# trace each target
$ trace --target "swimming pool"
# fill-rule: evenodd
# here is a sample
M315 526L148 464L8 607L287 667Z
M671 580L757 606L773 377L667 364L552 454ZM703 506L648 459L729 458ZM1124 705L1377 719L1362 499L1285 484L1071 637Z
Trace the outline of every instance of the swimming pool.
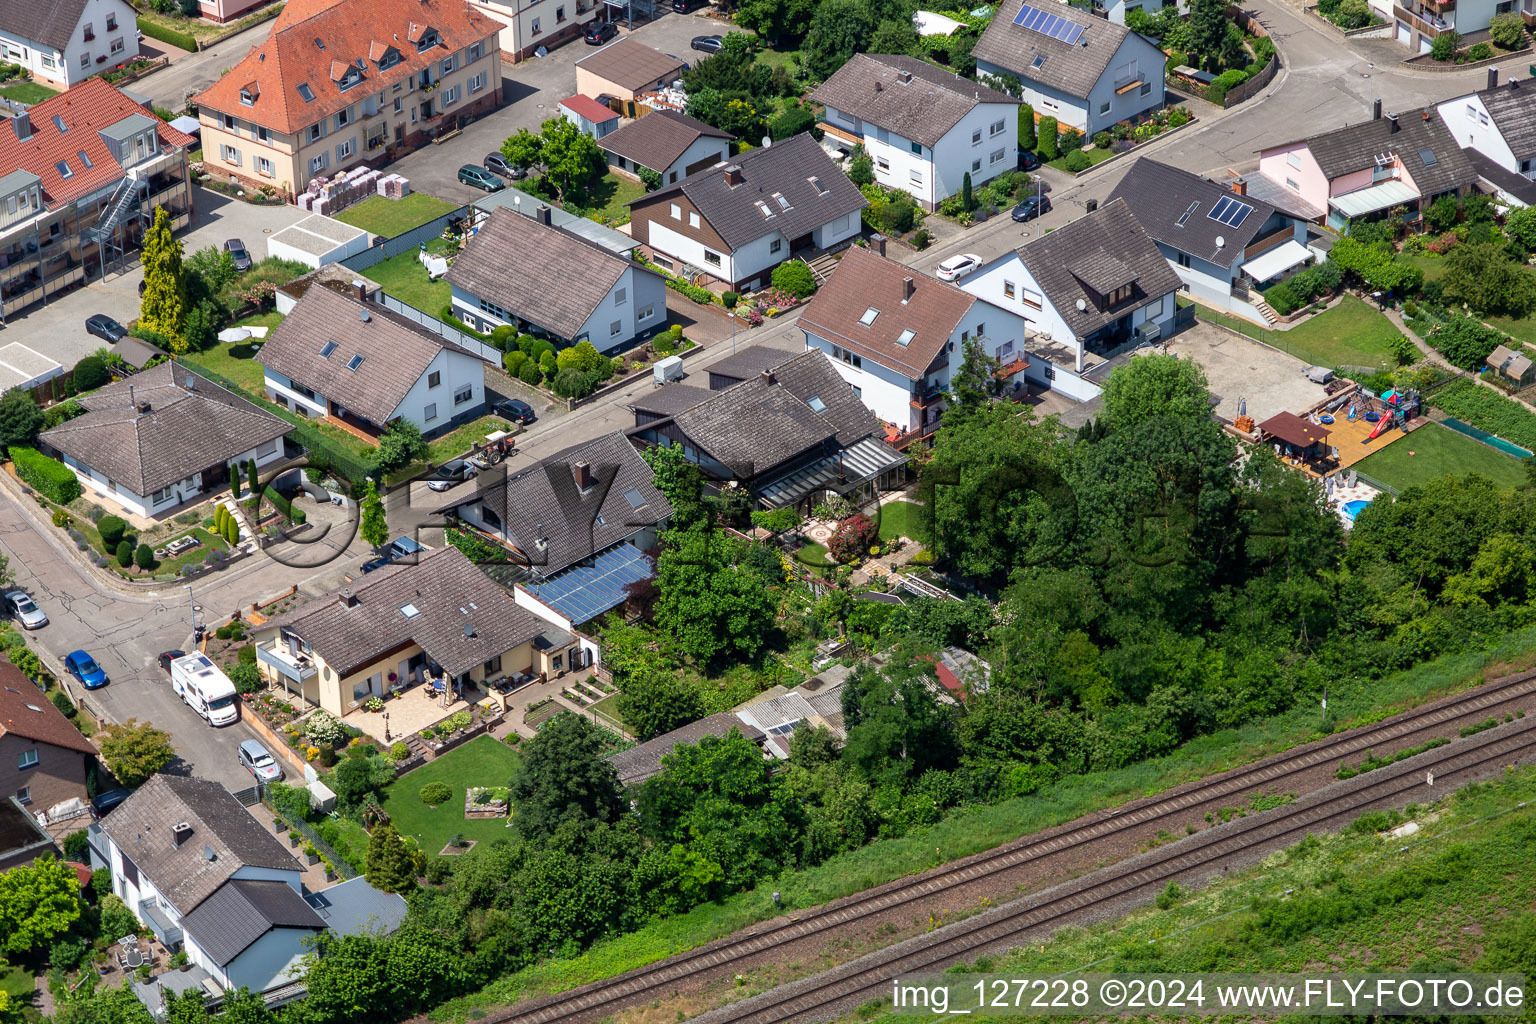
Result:
M1362 499L1356 499L1345 503L1342 507L1345 517L1352 523L1360 512L1371 503L1370 500Z

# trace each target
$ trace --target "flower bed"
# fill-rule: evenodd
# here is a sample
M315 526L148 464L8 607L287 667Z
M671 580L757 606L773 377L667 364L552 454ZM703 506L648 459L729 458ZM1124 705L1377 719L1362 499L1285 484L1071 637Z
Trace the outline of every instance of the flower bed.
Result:
M248 696L245 700L245 706L259 715L275 733L280 731L303 714L302 706L269 693L261 693Z
M508 814L509 804L509 790L505 787L470 787L466 789L465 804L465 818L472 819L503 817Z

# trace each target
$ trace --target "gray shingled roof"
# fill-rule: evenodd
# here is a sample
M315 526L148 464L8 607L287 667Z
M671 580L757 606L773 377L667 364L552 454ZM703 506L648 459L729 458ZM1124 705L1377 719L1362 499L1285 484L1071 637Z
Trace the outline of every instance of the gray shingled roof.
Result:
M625 36L576 62L576 66L605 80L633 91L637 91L654 86L657 82L676 77L684 67L683 61L645 45L636 38Z
M263 623L261 633L288 628L307 642L337 674L344 675L410 640L450 674L457 675L533 640L550 625L518 604L454 546L423 551L414 565L404 564L380 570L349 585L355 604L349 607L341 600L343 591L334 591Z
M235 879L225 884L181 920L183 928L220 968L226 966L270 930L283 927L324 931L325 924L300 894L285 882L248 879Z
M1079 338L1113 322L1135 308L1181 287L1180 280L1123 199L1117 199L1088 215L1071 222L1016 250L1018 255L1070 329ZM1131 300L1109 310L1101 310L1083 278L1105 281L1115 278L1112 288L1129 280L1135 282ZM1075 308L1079 298L1085 301L1086 310Z
M65 50L87 6L87 0L0 0L0 24L9 35L44 44L60 51Z
M651 470L622 432L617 431L550 455L534 465L507 476L503 483L487 473L476 493L436 510L440 513L472 503L482 503L500 517L510 538L526 555L533 568L546 577L589 558L641 530L669 518L673 509L663 494L654 486ZM584 494L576 485L574 467L578 462L587 462L595 482ZM545 543L541 550L535 542L541 536Z
M758 374L779 365L787 359L787 353L767 345L756 344L743 347L708 366L707 371L711 377L718 376L730 378L739 381Z
M811 99L929 147L936 145L957 123L981 103L1002 103L1016 106L1022 101L909 56L856 54L811 94Z
M1536 81L1512 77L1505 85L1477 92L1478 96L1518 161L1536 157Z
M675 422L690 443L730 468L735 476L748 480L837 436L834 427L786 389L770 385L760 378L752 378L717 393L712 399L675 417Z
M433 332L374 303L364 303L329 286L311 287L282 322L273 329L257 357L259 362L377 424L385 424L442 349L468 354ZM338 345L328 358L320 354L329 340ZM355 355L363 355L363 361L354 371L347 366Z
M724 737L734 729L756 742L761 743L764 737L761 731L741 721L732 712L721 712L696 721L621 752L611 755L606 759L615 767L620 784L627 786L642 782L660 773L662 758L673 752L678 745L696 744L705 737Z
M1002 0L993 18L971 51L974 57L1002 67L1025 79L1037 81L1076 97L1086 98L1108 67L1125 38L1131 34L1127 28L1092 16L1089 12L1050 0L1043 5L1052 15L1085 28L1077 43L1072 44L1013 23L1025 0ZM1033 65L1037 57L1045 58L1038 68ZM1160 67L1150 67L1148 73L1161 73ZM1034 0L1033 6L1042 6L1042 0Z
M599 139L602 149L660 173L677 161L698 139L708 137L734 141L735 136L695 119L671 110L657 110L620 127Z
M869 436L880 432L880 421L854 392L851 385L840 375L824 352L813 350L795 356L773 367L772 374L779 385L811 408L836 431L838 443L845 448ZM812 401L818 401L824 408L816 410Z
M575 338L629 268L654 273L583 238L505 208L493 210L470 242L449 267L446 280L453 286L487 300L562 337Z
M696 406L709 399L715 392L706 388L674 383L666 386L642 392L630 404L631 410L671 416Z
M631 205L662 201L677 192L683 193L733 250L775 231L792 239L869 205L868 201L808 132L739 155L723 167L708 168L634 201ZM733 187L726 182L726 167L739 167L744 181ZM784 210L773 194L781 194L790 206ZM769 210L766 216L758 206L760 202Z
M380 891L370 885L363 876L338 883L318 893L309 893L304 899L334 933L344 936L357 934L386 935L395 931L403 923L407 909L406 901L399 894Z
M1477 174L1444 123L1432 107L1405 111L1396 117L1397 131L1390 116L1368 120L1309 137L1303 141L1329 180L1376 166L1376 158L1387 153L1396 153L1422 195L1426 197L1473 183ZM1425 153L1430 154L1432 162L1426 161Z
M221 784L203 779L155 774L100 822L115 845L183 916L191 913L242 868L246 866L298 872L300 867L286 848L251 816ZM182 822L192 825L192 835L178 847L173 842L173 827ZM205 848L213 852L212 860L205 855Z
M1176 249L1224 267L1230 267L1275 212L1271 205L1249 195L1236 195L1230 187L1175 167L1145 157L1135 162L1109 195L1107 203L1122 198L1152 238ZM1236 227L1214 220L1208 215L1222 198L1233 198L1253 208ZM1217 246L1217 238L1223 239L1224 245Z
M291 425L192 371L173 363L163 363L128 379L115 382L76 400L89 411L42 433L39 438L45 445L99 472L141 496L150 495L197 472L224 462L289 432Z

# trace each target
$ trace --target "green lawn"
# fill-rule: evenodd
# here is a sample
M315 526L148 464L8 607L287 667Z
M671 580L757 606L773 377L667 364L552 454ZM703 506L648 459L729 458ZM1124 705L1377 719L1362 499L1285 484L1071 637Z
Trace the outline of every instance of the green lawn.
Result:
M14 965L0 965L0 991L9 995L13 1003L30 1005L35 989L33 976L22 967Z
M396 200L376 195L335 215L336 219L374 234L389 237L396 236L458 208L455 204L418 192Z
M1115 155L1110 149L1093 148L1081 151L1090 159L1090 167L1101 163ZM1055 160L1048 162L1048 166L1067 173L1072 173L1066 166L1066 156L1064 155Z
M509 429L509 424L501 417L487 414L465 424L429 442L427 459L434 463L441 463L462 455L476 443L483 442L485 436L493 431Z
M629 726L618 712L617 705L618 694L615 693L590 706L589 710L595 713L601 718L610 719L629 731Z
M1527 345L1536 346L1536 319L1523 318L1519 319L1513 319L1500 317L1487 317L1486 323Z
M1347 294L1337 306L1304 321L1288 331L1270 331L1202 306L1198 310L1200 318L1228 326L1247 336L1267 343L1311 364L1332 368L1343 366L1379 367L1396 365L1389 343L1401 334L1382 314L1363 301Z
M57 91L31 81L25 81L0 87L0 95L19 103L35 104L57 95Z
M506 786L520 757L512 748L490 736L481 736L397 780L386 788L383 805L401 834L415 837L428 856L436 856L454 834L462 834L465 839L488 842L508 835L506 818L466 819L464 815L465 788L473 786ZM447 802L433 809L421 801L418 791L431 781L445 783L453 792Z
M899 536L903 536L916 540L918 536L918 523L922 511L920 505L907 501L893 501L882 504L879 509L878 536L882 543Z
M1416 430L1357 464L1359 471L1400 489L1428 482L1442 476L1478 473L1507 488L1522 487L1526 481L1525 469L1518 460L1439 424L1430 424Z
M805 565L815 567L830 567L836 565L830 558L827 548L823 545L816 543L810 543L799 549L792 557Z
M644 185L636 181L618 176L610 172L606 174L586 197L582 209L585 215L600 223L611 224L627 224L630 214L626 204L646 194Z
M1440 255L1425 253L1405 256L1406 260L1421 269L1427 282L1440 279L1446 271L1446 265L1444 257Z
M192 357L195 362L226 377L253 395L259 396L263 393L264 383L263 366L254 359L256 348L250 341L233 343L220 343Z
M451 289L445 278L434 282L429 280L426 269L418 260L415 252L406 252L376 265L367 271L368 277L379 284L384 291L398 299L434 317L439 316L441 309L451 301Z

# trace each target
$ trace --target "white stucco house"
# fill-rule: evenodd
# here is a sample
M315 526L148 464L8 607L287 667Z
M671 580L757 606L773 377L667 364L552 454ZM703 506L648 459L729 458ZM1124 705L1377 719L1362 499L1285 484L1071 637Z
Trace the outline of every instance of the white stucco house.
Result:
M718 281L737 291L753 291L768 285L773 269L785 260L843 244L862 232L861 211L869 202L808 132L740 154L727 163L714 165L631 202L631 236L650 250L658 263L675 273Z
M75 399L87 412L40 434L39 447L71 468L85 490L142 516L155 517L230 487L230 478L250 459L260 468L284 457L284 437L291 425L184 367L171 363L164 363Z
M1081 400L1097 395L1094 371L1115 355L1139 344L1153 342L1172 333L1181 280L1122 198L983 265L959 283L962 289L992 306L1024 317L1029 377Z
M1120 121L1157 110L1164 105L1164 54L1153 41L1109 20L1103 20L1082 9L1055 2L1004 0L973 49L978 73L1019 79L1022 99L1031 104L1037 117L1055 116L1062 126L1076 128L1090 136Z
M600 351L614 350L657 333L667 322L665 277L578 234L553 225L549 206L542 204L531 218L504 207L491 211L447 273L454 316L484 334L505 323L570 344L589 341Z
M1514 205L1536 204L1536 77L1512 77L1501 86L1498 68L1488 68L1486 88L1442 102L1436 107L1439 117L1478 174L1480 181L1505 202Z
M846 251L838 266L805 309L798 323L808 349L821 350L868 408L886 424L888 439L915 432L925 433L936 427L948 401L951 376L963 363L965 342L980 337L986 351L1006 374L1009 385L1023 377L1018 358L1024 339L1025 320L1019 313L994 308L959 287L922 274L871 249L855 246Z
M337 419L355 430L377 437L395 419L406 419L428 436L435 436L484 413L483 360L418 323L367 299L367 286L337 288L332 281L310 287L282 323L273 328L257 357L263 365L266 398L304 417Z
M659 109L623 125L600 139L610 168L623 176L639 180L641 167L656 171L663 184L670 184L728 159L734 135L672 110Z
M812 94L811 99L826 107L822 120L823 146L843 158L862 145L873 161L875 178L881 185L910 193L928 211L946 198L961 191L965 175L970 175L973 188L1016 166L1018 99L908 56L856 54Z
M63 90L140 54L135 10L123 0L0 0L0 59L27 68L34 80Z

